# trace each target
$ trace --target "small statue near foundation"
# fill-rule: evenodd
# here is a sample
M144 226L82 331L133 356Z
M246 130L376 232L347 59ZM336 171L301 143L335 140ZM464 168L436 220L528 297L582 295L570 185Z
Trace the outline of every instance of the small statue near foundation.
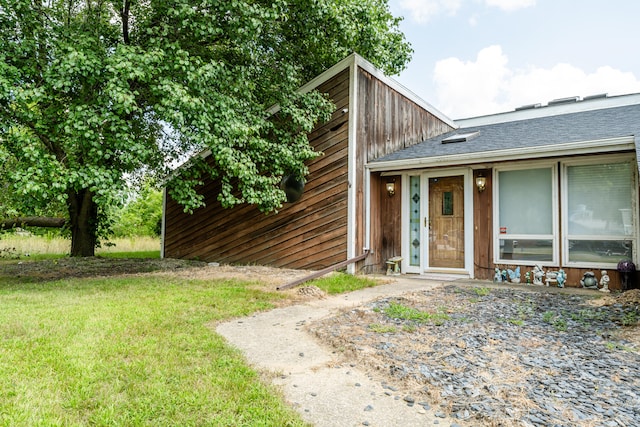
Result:
M543 277L545 276L545 272L544 271L540 265L535 265L533 271L533 284L536 285L542 286L543 284Z
M531 272L527 271L525 274L525 278L526 284L531 284Z
M500 269L497 267L496 267L493 281L496 283L501 283L502 281L502 275Z
M600 291L603 292L610 292L609 287L610 278L609 277L606 270L602 270L601 272L600 287L601 285Z
M580 281L580 283L583 288L592 289L598 289L598 282L593 272L588 271L584 273L583 277Z
M557 285L560 288L564 288L564 285L566 281L566 274L564 270L562 269L561 268L558 272L556 277Z
M507 269L507 273L509 277L510 282L513 283L520 283L520 268L518 265L515 270Z

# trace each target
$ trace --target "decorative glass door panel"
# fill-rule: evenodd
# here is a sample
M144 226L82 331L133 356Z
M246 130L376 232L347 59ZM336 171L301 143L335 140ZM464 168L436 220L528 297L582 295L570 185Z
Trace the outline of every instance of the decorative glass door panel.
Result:
M432 268L464 268L464 244L465 240L464 225L464 175L443 177L429 178L429 210L429 215L425 222L428 227L429 244L428 257L428 265Z
M420 207L421 195L420 176L410 176L409 179L410 183L409 204L410 211L409 216L410 222L409 253L410 257L409 261L409 265L414 266L420 266L421 224L421 205Z

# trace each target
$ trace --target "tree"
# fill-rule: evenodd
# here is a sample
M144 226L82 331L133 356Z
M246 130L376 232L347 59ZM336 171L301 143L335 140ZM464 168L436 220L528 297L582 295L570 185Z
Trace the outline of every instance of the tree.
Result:
M160 236L162 219L162 193L146 182L137 193L132 195L130 200L122 208L117 210L113 215L109 215L113 218L113 224L112 229L115 237L151 236Z
M317 155L309 146L306 133L332 112L332 106L321 93L297 94L297 87L355 50L391 75L401 71L412 52L398 28L399 20L390 14L386 0L172 0L0 0L0 150L14 166L8 175L12 193L30 201L24 209L36 210L53 202L65 204L72 236L71 256L92 256L109 207L123 202L118 197L132 175L141 171L160 177L168 175L178 162L200 151L211 149L213 165L195 156L190 166L167 182L172 195L189 212L204 203L194 189L208 175L223 182L219 200L227 207L250 202L265 211L277 209L286 197L277 185L284 174L306 175L305 161Z

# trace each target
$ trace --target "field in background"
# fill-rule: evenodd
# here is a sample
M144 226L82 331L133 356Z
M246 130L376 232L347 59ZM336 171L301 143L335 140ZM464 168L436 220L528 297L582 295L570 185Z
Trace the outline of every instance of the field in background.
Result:
M31 235L27 236L6 233L8 234L0 234L0 256L5 258L10 257L16 258L31 257L63 256L69 254L70 250L71 241L62 237L38 236ZM107 256L116 253L121 254L144 253L159 256L160 246L160 239L146 236L136 237L118 238L102 243L102 247L96 249L96 255L103 255Z

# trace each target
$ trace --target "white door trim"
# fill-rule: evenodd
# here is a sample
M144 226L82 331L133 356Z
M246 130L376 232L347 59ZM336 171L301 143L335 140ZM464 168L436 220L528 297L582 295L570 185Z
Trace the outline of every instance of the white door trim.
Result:
M474 189L472 168L452 168L450 169L419 171L410 174L406 173L402 175L402 251L403 255L402 270L408 273L439 273L462 274L474 278L473 262L474 258L473 205L473 193ZM429 203L428 184L429 178L455 176L463 175L464 185L464 199L465 257L464 268L432 268L428 266L428 229L425 225L425 219L428 214ZM421 213L420 228L421 226L420 266L411 266L409 258L410 233L409 214L409 200L410 196L409 177L420 175L421 197L420 207Z

